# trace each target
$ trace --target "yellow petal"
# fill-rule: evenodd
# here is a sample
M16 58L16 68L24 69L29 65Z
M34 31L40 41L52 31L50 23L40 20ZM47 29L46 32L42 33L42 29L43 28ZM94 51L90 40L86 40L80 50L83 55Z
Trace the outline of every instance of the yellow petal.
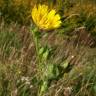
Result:
M56 13L56 11L55 10L51 10L48 14L47 18L50 20L51 19L53 19Z
M61 23L61 21L59 21L54 24L54 28L56 28L60 27Z
M60 15L58 14L56 14L54 18L54 21L56 21L60 20Z
M32 14L33 21L36 23L37 22L36 19L37 9L36 5L33 9L31 14Z
M31 15L32 13L32 17L34 22L40 29L49 30L56 28L58 28L61 24L60 15L55 13L57 12L53 9L51 10L48 9L48 6L44 5L40 5L40 3L37 8L36 5L33 9Z

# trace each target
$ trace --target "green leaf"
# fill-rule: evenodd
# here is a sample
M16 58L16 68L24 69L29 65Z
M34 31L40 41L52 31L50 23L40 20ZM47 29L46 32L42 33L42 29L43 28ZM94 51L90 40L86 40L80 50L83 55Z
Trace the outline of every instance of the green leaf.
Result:
M59 71L58 66L52 64L48 64L46 67L46 69L42 71L44 72L43 77L42 79L46 80L55 79L58 77L59 73Z
M46 78L49 79L53 78L54 76L53 72L54 66L52 64L48 64L46 71L47 71L46 74Z
M44 51L44 47L43 47L39 49L39 55L42 55Z
M44 93L48 88L48 81L43 81L42 86L41 84L40 92L39 96L42 96L43 93L44 95Z
M47 60L49 53L48 49L47 51L44 52L42 58L44 59L42 60Z
M69 63L67 60L62 63L62 67L65 69L68 67Z

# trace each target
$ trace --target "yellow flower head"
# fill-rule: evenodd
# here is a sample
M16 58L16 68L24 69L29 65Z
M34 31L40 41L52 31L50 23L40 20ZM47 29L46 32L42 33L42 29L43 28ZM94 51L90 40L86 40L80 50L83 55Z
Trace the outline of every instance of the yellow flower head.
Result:
M60 15L55 13L57 12L53 9L51 10L48 9L48 6L44 5L37 5L39 6L34 6L34 8L32 10L32 17L34 22L40 29L49 30L50 30L60 27L61 24Z

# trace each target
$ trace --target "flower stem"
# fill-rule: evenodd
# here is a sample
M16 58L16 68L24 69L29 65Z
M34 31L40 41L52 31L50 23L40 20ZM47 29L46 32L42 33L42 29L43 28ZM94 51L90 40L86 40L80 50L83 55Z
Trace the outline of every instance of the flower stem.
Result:
M39 47L38 36L36 36L36 33L38 30L37 26L32 32L34 42L36 51L36 54L37 64L39 68L40 62L39 51Z

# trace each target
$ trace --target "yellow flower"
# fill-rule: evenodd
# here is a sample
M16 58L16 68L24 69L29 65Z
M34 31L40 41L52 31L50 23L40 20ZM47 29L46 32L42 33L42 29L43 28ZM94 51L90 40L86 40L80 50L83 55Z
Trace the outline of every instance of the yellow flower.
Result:
M34 22L40 29L49 30L50 30L60 27L61 23L60 17L61 18L59 14L56 14L56 11L54 9L50 10L49 11L48 6L44 5L37 5L39 6L34 6L34 8L32 10L32 15L31 13Z

